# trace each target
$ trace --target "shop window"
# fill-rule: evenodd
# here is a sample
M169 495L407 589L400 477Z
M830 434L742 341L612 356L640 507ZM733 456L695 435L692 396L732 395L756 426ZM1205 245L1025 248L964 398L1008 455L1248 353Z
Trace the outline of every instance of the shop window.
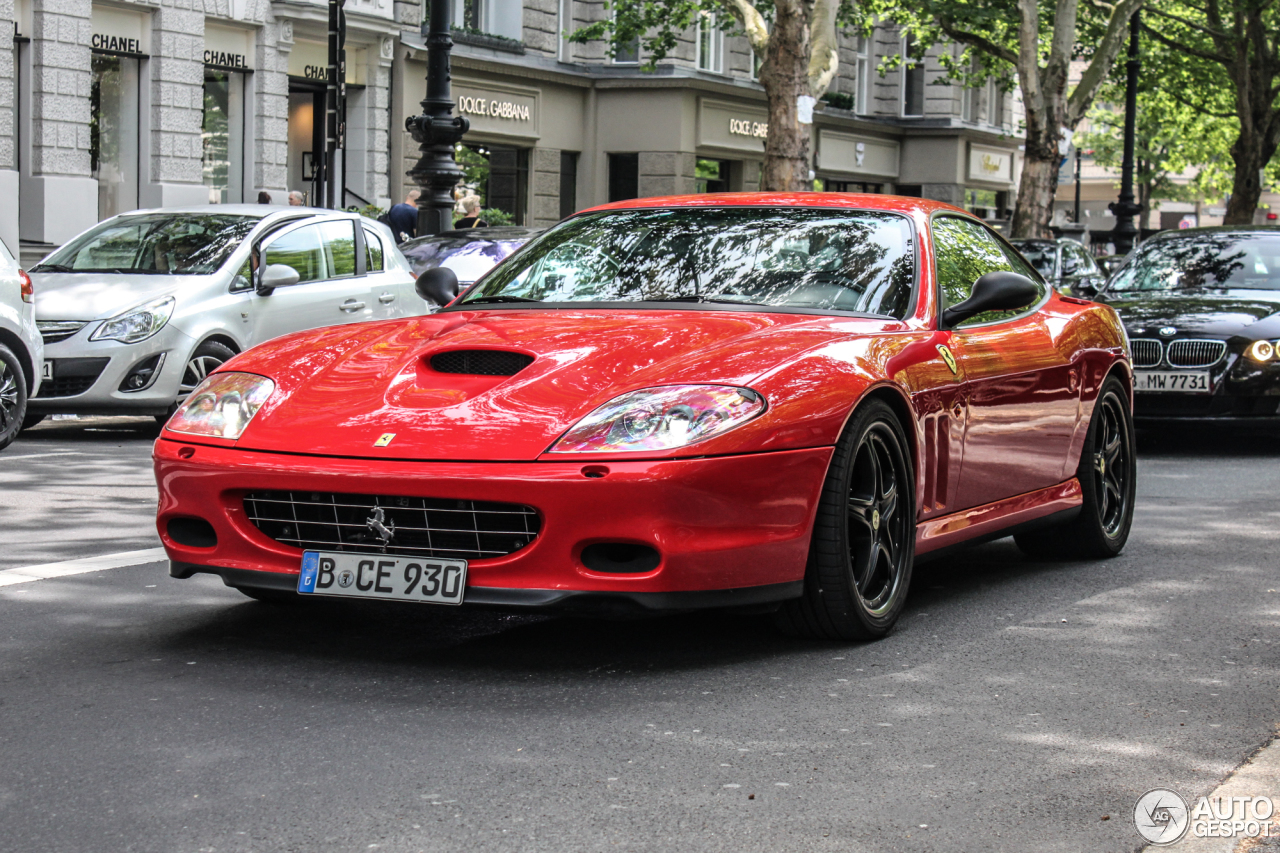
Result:
M562 219L572 215L577 209L576 201L578 160L579 156L576 152L562 152L560 157L559 196L559 214Z
M639 183L638 153L609 153L608 158L608 198L610 202L627 200L639 197L638 183Z
M869 111L871 74L870 67L870 39L860 35L857 39L855 67L855 98L854 111L859 114L865 114Z
M454 151L457 160L464 170L465 194L478 195L485 220L491 225L524 224L528 198L529 174L529 150L486 144L462 144Z
M1008 192L978 189L965 189L965 209L982 219L995 220L1007 218L1008 214L1007 207Z
M209 203L238 203L243 201L244 127L245 119L244 74L207 70L204 75L203 124L203 182L209 189Z
M729 191L729 181L730 165L728 161L705 159L698 159L695 167L696 193L716 193Z
M815 190L828 192L843 193L879 194L884 193L884 184L878 183L847 181L823 179L818 179L815 183Z
M723 36L717 20L713 13L702 11L698 13L697 52L697 69L716 73L723 73Z
M94 53L91 60L90 119L90 157L91 173L98 183L98 216L100 220L137 207L138 191L138 119L139 82L138 59Z
M895 194L904 197L923 198L923 189L922 185L914 185L902 184L897 187Z
M903 63L901 69L902 101L902 116L907 117L924 116L925 96L925 61L921 59L912 59L911 54L915 49L915 41L910 35L902 41L902 55Z

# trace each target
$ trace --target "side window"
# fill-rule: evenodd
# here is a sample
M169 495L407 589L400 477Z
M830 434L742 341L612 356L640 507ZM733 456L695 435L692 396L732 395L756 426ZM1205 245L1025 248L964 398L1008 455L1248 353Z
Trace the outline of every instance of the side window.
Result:
M1037 284L1043 297L1044 288L1035 272L1012 249L1008 249L983 226L970 220L957 217L938 217L933 220L932 229L939 294L942 309L956 305L968 298L977 279L986 273L1003 270L1012 271L1025 275ZM1017 316L1021 311L991 311L977 315L961 325L966 326L988 323Z
M1063 244L1061 249L1062 257L1062 277L1079 275L1085 272L1079 256L1076 252L1075 247L1070 244Z
M364 232L366 251L366 270L370 273L384 271L383 246L380 237L373 231L366 228Z
M350 277L356 275L356 249L354 223L351 219L321 223L317 226L321 231L330 278Z
M322 245L320 225L308 225L286 233L273 240L265 249L264 265L268 266L275 264L283 264L298 271L300 282L321 280L326 277L325 266L325 252Z
M250 289L252 285L252 265L250 257L246 259L241 267L233 278L230 288L230 292L238 292Z

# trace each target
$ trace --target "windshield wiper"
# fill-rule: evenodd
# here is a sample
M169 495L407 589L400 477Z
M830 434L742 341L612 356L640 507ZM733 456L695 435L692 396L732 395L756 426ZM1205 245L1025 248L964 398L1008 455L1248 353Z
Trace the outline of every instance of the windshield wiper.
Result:
M33 272L74 272L74 268L60 264L39 264L30 271Z
M493 295L479 297L459 303L459 307L472 304L489 303L525 302L530 303L542 302L542 300L535 299L511 295Z
M747 300L688 295L688 296L653 298L647 298L639 301L654 303L671 302L704 303L732 304L741 305L762 305L766 303L754 302Z

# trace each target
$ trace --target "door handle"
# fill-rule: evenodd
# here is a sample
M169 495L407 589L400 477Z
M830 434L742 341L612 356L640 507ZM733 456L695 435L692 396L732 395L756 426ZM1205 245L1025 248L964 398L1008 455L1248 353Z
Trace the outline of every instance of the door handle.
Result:
M379 296L379 302L383 304L389 304L395 301L396 296L392 293L385 293Z
M340 305L340 310L350 313L365 308L366 303L362 301L358 301L354 299L349 299Z

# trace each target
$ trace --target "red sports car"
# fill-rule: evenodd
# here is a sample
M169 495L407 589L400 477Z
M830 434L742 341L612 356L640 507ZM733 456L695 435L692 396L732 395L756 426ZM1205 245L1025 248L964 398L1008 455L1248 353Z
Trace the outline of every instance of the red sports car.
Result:
M914 561L1009 534L1032 555L1111 556L1123 548L1131 525L1136 475L1131 414L1131 373L1124 330L1109 307L1055 293L1003 238L965 211L919 199L843 194L727 194L632 200L581 212L526 245L436 315L307 331L263 344L226 363L189 397L157 440L158 526L176 578L211 572L255 599L331 595L457 605L662 610L720 607L775 611L784 630L822 638L875 638L889 631L904 606ZM437 268L419 278L420 292L453 294L450 271Z

